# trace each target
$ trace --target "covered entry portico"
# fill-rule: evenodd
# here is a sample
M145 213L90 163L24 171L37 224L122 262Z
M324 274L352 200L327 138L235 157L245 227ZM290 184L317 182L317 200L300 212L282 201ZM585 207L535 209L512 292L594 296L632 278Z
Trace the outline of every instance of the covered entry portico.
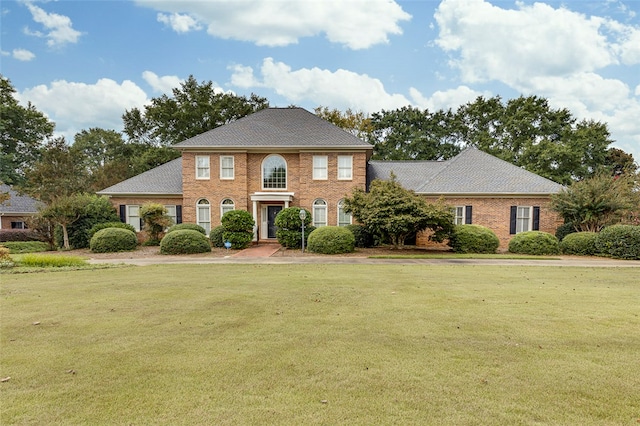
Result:
M284 208L288 208L294 197L294 192L254 192L250 197L252 204L252 212L253 218L256 224L253 241L275 239L275 216Z

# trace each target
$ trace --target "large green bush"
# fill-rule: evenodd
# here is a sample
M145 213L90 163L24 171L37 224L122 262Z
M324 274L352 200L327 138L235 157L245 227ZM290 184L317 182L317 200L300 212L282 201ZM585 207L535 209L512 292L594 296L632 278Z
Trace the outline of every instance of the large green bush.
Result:
M113 222L106 222L97 224L92 227L88 232L89 241L95 234L95 233L103 229L112 228L118 228L130 230L130 231L135 233L136 231L132 225L118 221Z
M279 212L275 219L276 231L276 236L279 242L283 247L290 248L302 248L302 222L299 216L300 207L290 207L284 209ZM309 236L316 228L310 225L312 219L311 214L308 210L305 209L306 213L305 224L305 242L308 241Z
M119 228L106 228L96 232L90 240L90 250L97 253L114 252L129 251L135 250L137 243L137 238L136 233L127 229Z
M224 241L223 236L224 230L224 226L220 225L211 230L209 237L213 246L219 248L224 248Z
M560 248L564 254L590 256L597 254L596 241L598 234L594 232L574 232L566 235L560 242Z
M316 228L309 236L307 246L309 251L324 254L336 254L353 252L355 245L355 238L353 233L344 227L330 226Z
M575 227L573 223L572 222L568 222L561 225L556 229L555 235L557 239L561 242L567 235L577 232Z
M253 238L253 230L255 222L251 214L244 210L233 210L225 213L221 218L221 222L224 229L223 234L223 240L231 243L231 248L236 249L244 249L250 244Z
M206 230L202 227L196 224L190 223L180 223L182 224L177 224L170 227L166 232L167 234L178 230L193 230L198 232L206 236Z
M70 246L74 248L85 248L90 246L90 239L89 232L94 225L107 222L115 222L119 221L119 216L115 208L106 197L92 196L83 196L83 202L85 202L80 218L67 227ZM58 247L64 247L62 227L56 225L55 234L55 240Z
M640 226L628 225L614 225L605 228L599 233L596 242L596 247L601 254L615 258L624 259L640 259Z
M508 248L509 252L521 254L540 255L551 255L560 253L560 249L558 240L554 235L540 231L530 231L517 234L510 240Z
M455 227L448 243L456 253L495 253L499 246L500 242L495 233L490 229L479 225L463 224Z
M210 252L211 250L211 246L208 238L200 232L190 229L185 229L181 230L175 230L172 232L166 234L161 241L160 246L160 253L172 255L179 254L188 254Z
M362 225L355 224L351 224L344 227L349 230L354 234L355 242L355 246L361 248L367 248L375 246L375 240L374 235L370 232L368 228Z

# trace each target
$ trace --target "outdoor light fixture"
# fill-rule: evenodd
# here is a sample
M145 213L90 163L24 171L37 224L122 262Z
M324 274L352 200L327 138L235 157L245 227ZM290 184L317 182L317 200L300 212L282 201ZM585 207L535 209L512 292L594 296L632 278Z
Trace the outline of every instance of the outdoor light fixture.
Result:
M302 209L300 209L299 214L302 224L302 253L304 253L305 243L305 237L304 230L306 215L306 210Z

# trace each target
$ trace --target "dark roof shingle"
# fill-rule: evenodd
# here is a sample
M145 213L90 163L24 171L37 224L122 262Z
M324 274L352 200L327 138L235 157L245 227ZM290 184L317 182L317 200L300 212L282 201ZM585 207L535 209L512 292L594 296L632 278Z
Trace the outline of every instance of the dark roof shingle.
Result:
M121 182L100 191L96 194L103 195L126 194L182 194L182 158L178 158L164 164Z
M0 193L9 193L10 199L0 204L0 213L7 213L18 214L27 213L37 213L38 209L42 204L37 200L27 195L22 195L15 191L8 185L4 184L0 184Z

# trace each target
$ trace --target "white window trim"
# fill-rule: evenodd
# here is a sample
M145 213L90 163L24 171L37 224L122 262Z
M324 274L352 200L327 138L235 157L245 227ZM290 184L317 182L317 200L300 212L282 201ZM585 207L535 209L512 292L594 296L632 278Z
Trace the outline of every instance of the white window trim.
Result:
M174 225L175 224L177 223L177 209L176 205L164 205L165 209L167 209L167 214L171 219ZM173 212L170 211L173 210Z
M263 190L275 190L282 191L287 189L288 185L288 180L289 176L288 169L288 164L285 158L280 155L276 154L271 154L264 158L261 164L261 184ZM264 165L269 159L274 157L278 157L284 162L285 170L285 186L281 188L273 188L264 186L265 178L264 173L265 169Z
M196 155L195 158L195 178L198 180L209 180L210 178L211 173L210 166L210 156L206 155ZM199 167L199 159L206 159L206 167ZM199 171L202 170L206 170L206 177L205 175L201 176L199 176Z
M339 155L337 158L337 164L338 168L337 173L337 179L340 180L352 180L353 178L353 156L349 155ZM349 159L349 168L341 167L340 162L341 159ZM349 171L349 175L344 177L340 177L342 169L343 170L347 170Z
M455 206L454 209L454 222L456 225L461 224L465 224L466 222L466 206ZM459 217L458 213L458 209L461 209L462 213ZM460 221L457 220L460 219Z
M141 231L140 220L140 205L126 205L126 223L132 226L133 226L137 233ZM131 215L131 208L135 208L134 207L138 209L138 214L136 215ZM132 217L133 218L137 219L132 224L131 221Z
M235 161L234 156L220 156L220 179L223 180L233 180L235 177ZM231 177L227 176L227 177L223 176L223 170L225 170L225 168L223 168L223 163L224 159L231 159Z
M324 155L313 155L313 162L312 166L313 170L313 180L328 180L328 156ZM316 163L316 160L320 161L323 163L320 167Z
M347 226L352 224L353 222L353 217L351 213L348 213L344 212L344 200L340 200L337 204L337 225L340 226ZM349 219L349 223L347 223L341 224L340 219L340 212L342 211L344 215L348 215Z
M235 210L235 203L233 199L229 198L225 198L221 201L220 206L220 218L221 216L221 219L225 212L225 210L224 206L230 206L233 208L227 209L228 211ZM226 201L228 200L232 201L232 204L224 204L225 200Z
M315 199L312 205L312 223L316 228L324 226L327 226L327 219L328 203L323 199ZM317 208L324 211L324 221L320 223L315 212ZM317 202L321 202L325 204L316 205Z
M533 230L533 206L517 206L516 213L516 234L523 232L527 232ZM523 219L527 219L526 229L519 230L519 224L523 223ZM526 218L521 216L520 217L520 213L521 209L526 209L528 213Z
M197 225L203 227L208 234L211 230L211 203L207 199L201 198L196 203L196 221ZM200 213L200 209L205 207L205 205L208 210L208 221L201 221ZM200 202L202 201L206 201L206 204Z

